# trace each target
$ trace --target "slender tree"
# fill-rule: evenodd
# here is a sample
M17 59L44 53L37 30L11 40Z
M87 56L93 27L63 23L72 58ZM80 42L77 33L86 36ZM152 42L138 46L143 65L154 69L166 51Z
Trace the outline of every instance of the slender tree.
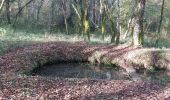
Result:
M88 11L88 5L89 7L88 3L89 5L88 0L83 0L84 3L82 4L84 5L83 18L84 32L84 33L87 37L87 40L90 41L90 23Z
M8 24L11 24L10 11L10 0L5 0L6 4L6 16Z
M117 22L116 29L116 43L118 46L120 39L120 2L121 1L117 0L117 20L116 24Z
M96 8L95 10L96 6L96 0L90 0L90 10L89 8L90 16L89 14L91 24L90 24L93 32L95 29L95 25L96 21L95 23L96 17L95 12L96 14Z
M67 13L66 9L67 11L66 5L66 1L64 0L62 0L62 9L64 20L65 25L66 33L69 34L68 28L67 17L66 15Z
M106 30L106 1L104 0L100 0L100 12L101 24L101 28L102 38L104 41Z
M157 47L158 45L159 39L160 37L162 24L163 20L164 8L165 0L162 0L162 4L161 11L160 20L158 30L156 44Z
M136 0L136 9L133 21L134 22L133 35L133 43L132 41L133 45L133 46L138 47L143 45L144 32L143 31L143 25L144 13L146 0Z
M53 16L54 16L53 13L54 8L55 0L51 0L50 2L50 6L48 14L48 24L47 22L48 28L48 32L51 33L52 31L52 29L53 19L54 21Z
M117 46L119 44L120 38L120 1L118 0L113 0L112 2L110 1L111 6L110 9L107 7L107 15L109 19L112 33L111 42L111 43L115 43ZM116 12L115 16L114 17L114 12ZM113 5L116 4L116 6Z
M87 40L90 41L90 21L88 11L89 4L88 0L80 0L80 22L81 20L80 24L81 22L81 27L83 31L82 30L84 38L86 41L86 37L87 35Z
M44 0L41 0L39 6L37 8L37 12L36 16L37 14L36 19L38 23L40 16L40 12L42 7L44 3Z
M21 8L21 0L18 0L17 4L18 2L18 10L22 9ZM22 13L22 12L18 15L21 17Z

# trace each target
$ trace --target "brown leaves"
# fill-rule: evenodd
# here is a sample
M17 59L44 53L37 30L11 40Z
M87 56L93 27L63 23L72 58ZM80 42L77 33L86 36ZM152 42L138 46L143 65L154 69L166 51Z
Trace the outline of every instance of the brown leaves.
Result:
M47 99L51 99L49 98L61 100L66 99L75 99L73 100L80 99L116 99L114 98L121 99L135 99L148 98L146 97L152 98L156 97L158 98L162 98L166 89L166 96L170 96L170 92L167 87L162 87L157 84L153 84L149 82L132 82L121 80L123 81L115 81L93 80L73 80L73 81L65 79L45 79L40 77L22 76L18 75L26 71L30 71L36 67L41 66L49 62L64 61L87 61L89 57L100 60L99 62L105 61L101 59L103 59L106 57L112 60L112 63L119 64L126 62L127 65L131 65L132 61L136 58L135 60L141 61L144 59L138 59L135 55L130 58L129 59L127 55L135 50L129 47L127 48L120 48L109 46L101 45L97 45L93 46L78 42L79 43L57 42L50 43L43 43L35 44L14 50L0 57L0 76L2 76L0 79L1 83L0 98L13 99L41 99L39 98ZM93 57L96 51L98 51L98 53L107 52L106 54L104 53L98 56ZM135 53L139 56L141 54ZM141 52L140 48L139 53Z

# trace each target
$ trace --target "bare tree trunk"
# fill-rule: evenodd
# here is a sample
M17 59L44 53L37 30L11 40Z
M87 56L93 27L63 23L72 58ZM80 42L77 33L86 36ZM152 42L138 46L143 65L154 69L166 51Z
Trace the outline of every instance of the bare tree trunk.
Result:
M40 11L43 5L44 1L45 0L41 0L40 4L37 9L37 14L36 19L38 23L39 19Z
M21 9L21 0L18 0L18 11L22 10ZM20 12L18 16L20 17L22 15L22 11L21 14Z
M130 33L130 36L133 37L134 21L135 17L137 11L135 11L133 10L137 8L137 1L136 0L134 1L135 3L131 10L132 11L132 15L128 21L127 25L127 29L123 38L124 40L126 38L129 33ZM133 43L133 38L132 41ZM133 13L133 11L134 11L134 12Z
M66 33L69 34L68 27L67 19L66 12L67 14L66 7L66 1L64 0L62 0L62 7L64 20L65 25Z
M35 7L35 1L33 1L32 3L31 1L30 8L31 6L30 11L30 19L32 26L34 24L35 20L35 13L36 15L35 10L36 12Z
M88 0L80 0L80 4L81 18L80 17L81 21L80 24L81 22L81 27L82 33L84 37L84 40L86 40L90 41L90 23L89 19L90 21L88 14L89 16L88 11L89 4ZM86 37L87 35L87 39Z
M135 19L134 17L135 21L134 20L135 24L134 22L133 36L133 45L136 47L142 46L143 44L143 38L144 34L143 29L143 22L144 14L145 4L146 0L137 0L137 10L135 14Z
M8 0L6 0L6 15L8 24L11 24L10 13L10 1Z
M127 29L123 38L124 40L126 38L128 34L131 29L132 19L129 19L127 26Z
M120 1L118 0L116 0L109 3L112 5L110 5L112 9L110 10L113 10L113 5L116 1L117 7L116 5L117 15L116 19L114 19L113 14L112 16L113 12L109 11L110 12L109 15L111 17L109 17L111 24L112 37L111 38L111 43L115 43L117 46L119 44L120 38Z
M111 1L108 3L111 5L108 6L107 11L110 23L111 33L112 31L111 38L111 43L115 43L115 42L116 38L115 40L116 36L116 31L117 33L116 26L115 19L113 15L113 11L111 10L115 9L113 7L116 0Z
M31 7L32 2L27 6L26 11L27 9L27 24L29 22L30 23L32 18L31 13L32 8Z
M89 5L88 0L84 0L83 6L84 4L84 9L83 22L84 28L84 32L87 37L87 40L90 41L90 23L88 13L88 7L89 7L88 3Z
M106 2L104 0L100 0L100 14L101 26L102 40L104 40L106 32Z
M158 46L158 44L161 32L162 23L163 19L164 9L165 0L162 0L162 6L161 10L160 21L158 29L157 38L156 42L156 46Z
M117 22L116 29L116 45L118 45L120 40L120 4L119 0L117 0L117 20L116 24Z
M162 5L161 12L160 23L158 29L158 33L162 32L161 31L161 29L163 18L164 10L164 6L165 0L162 0Z
M48 30L47 28L49 34L50 33L52 32L52 22L53 18L52 20L53 16L52 18L53 13L52 15L53 11L52 9L53 7L53 0L51 0L49 6L50 4L50 7L48 13L48 21L47 26Z
M111 27L112 34L111 39L111 43L115 43L116 31L116 26L114 20L110 19Z
M95 28L95 24L94 26L95 20L95 0L90 0L90 9L89 10L90 14L89 18L90 16L91 26L91 27L94 32Z
M98 7L99 5L99 13L96 15L98 16L97 21L98 26L101 26L101 19L103 18L101 18L103 10L103 0L99 0L98 4L99 2Z
M93 7L94 5L93 10L93 20L95 24L96 22L96 0L93 0Z
M52 29L50 28L52 27L51 24L52 20L51 22L51 12L49 12L48 15L48 31L50 34Z

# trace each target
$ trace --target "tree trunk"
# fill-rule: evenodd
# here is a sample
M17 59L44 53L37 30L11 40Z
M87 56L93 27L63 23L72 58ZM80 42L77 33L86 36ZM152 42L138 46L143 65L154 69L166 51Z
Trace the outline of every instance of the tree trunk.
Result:
M21 0L18 0L18 11L22 10L21 9ZM22 13L23 12L19 13L19 15L17 16L21 17Z
M30 20L31 18L31 24L34 25L35 23L35 17L36 11L36 7L35 3L37 2L34 1L33 2L32 1L30 5L31 9L31 12L30 10L31 14L30 13L31 17Z
M164 9L165 0L162 0L162 5L161 12L160 21L158 29L157 38L156 42L156 46L158 46L158 44L161 32L162 23L163 19Z
M84 39L85 40L90 41L90 20L89 22L90 18L89 20L88 7L89 5L88 0L80 0L80 3L81 7L80 5L81 13L81 24L83 32L82 30L83 33ZM87 39L86 37L87 35Z
M133 46L138 47L143 45L143 36L144 38L143 25L144 14L145 4L146 0L137 0L137 7L134 20L134 24L133 35Z
M100 14L101 26L102 40L104 40L106 31L106 2L104 0L100 0Z
M66 9L67 11L66 5L66 1L64 0L62 0L62 9L63 13L64 21L66 32L68 34L69 34L68 27L67 18L66 14L67 12Z
M10 24L11 24L10 13L10 1L8 0L6 0L6 11L7 23Z
M117 21L116 30L117 28L116 33L116 45L118 45L120 40L120 4L119 0L117 0Z
M93 0L93 6L94 4L93 11L93 20L95 24L96 22L96 0Z
M44 1L45 0L41 0L40 4L37 9L37 13L36 16L37 14L36 18L38 24L39 20L40 11L43 5Z
M90 11L89 9L90 15L91 27L92 31L95 31L95 0L90 0Z
M112 34L111 39L111 43L115 43L116 33L116 26L114 20L110 18L110 22Z
M116 8L117 12L117 16L115 20L114 18L111 14L114 12L110 13L109 17L110 16L111 16L110 19L111 25L111 29L113 33L112 32L111 43L115 43L117 46L119 44L120 38L120 4L119 0L116 0L112 2L118 1L116 2L117 4ZM113 7L113 5L115 3L111 3Z
M84 32L87 37L87 41L90 41L90 23L89 18L88 14L89 16L88 12L88 8L89 4L88 6L88 0L84 0L84 18L83 16L84 20L83 18L84 28Z
M53 9L54 3L53 5L54 1L55 0L51 0L50 3L50 7L48 13L48 25L47 23L48 27L48 33L51 33L52 32L52 28L53 16Z

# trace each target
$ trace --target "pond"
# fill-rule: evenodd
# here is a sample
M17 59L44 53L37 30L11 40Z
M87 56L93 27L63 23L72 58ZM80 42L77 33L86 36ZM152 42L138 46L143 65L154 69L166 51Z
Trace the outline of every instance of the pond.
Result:
M133 80L126 71L118 67L111 65L92 65L88 63L57 63L59 64L49 65L48 65L41 67L35 69L31 72L33 76L38 76L54 78L77 78L94 79L101 79L118 80ZM148 73L142 71L137 73L142 80L153 81L160 82L164 84L165 83L169 85L170 85L170 72L169 72L162 70L156 70Z
M44 66L40 68L37 68L32 71L32 75L36 75L46 77L50 77L54 78L58 77L67 78L79 78L96 79L106 79L123 80L127 80L129 79L129 75L123 70L113 66L109 65L110 66L100 65L93 65L86 63L59 63L59 64Z

